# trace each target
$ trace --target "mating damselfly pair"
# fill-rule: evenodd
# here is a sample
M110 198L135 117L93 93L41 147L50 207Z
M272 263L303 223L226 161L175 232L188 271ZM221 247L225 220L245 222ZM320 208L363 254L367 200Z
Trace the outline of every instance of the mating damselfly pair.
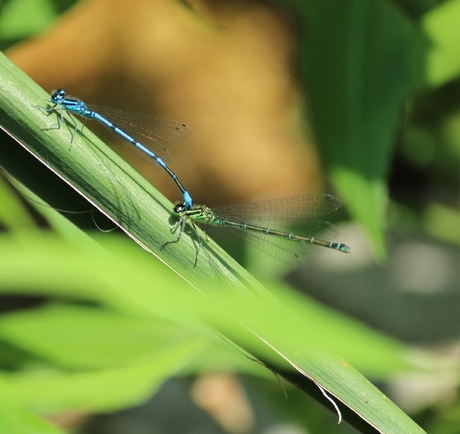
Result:
M74 126L71 142L79 128L72 115L76 114L86 119L95 119L111 130L122 142L151 164L157 164L165 170L177 185L182 195L182 201L174 207L174 212L180 217L178 222L171 231L180 230L175 238L165 243L163 247L180 239L188 222L194 227L199 243L195 260L195 266L202 240L195 226L206 225L227 228L240 235L244 235L249 242L272 256L284 262L295 265L303 262L302 257L308 244L324 247L346 253L350 253L349 245L329 241L338 235L338 229L332 224L319 218L323 215L334 212L342 205L335 196L329 194L319 195L307 195L269 200L250 204L232 205L215 208L211 208L204 205L194 205L191 196L179 180L177 176L157 154L168 155L168 150L160 141L172 142L185 139L191 132L190 128L185 124L167 119L125 112L105 107L88 105L79 99L68 97L64 89L57 89L51 93L52 106L45 109L49 112L56 109L59 113L59 118L57 123L48 128L59 128L64 118L64 113L68 114Z

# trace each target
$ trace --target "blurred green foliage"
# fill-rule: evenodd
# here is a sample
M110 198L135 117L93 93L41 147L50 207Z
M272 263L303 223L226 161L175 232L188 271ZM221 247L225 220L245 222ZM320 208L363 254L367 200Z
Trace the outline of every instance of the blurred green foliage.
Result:
M330 178L355 219L364 225L371 236L377 258L385 255L384 231L388 222L391 230L405 234L421 231L443 243L460 246L459 177L460 149L460 82L458 78L460 70L460 1L326 1L290 1L277 4L296 19L299 39L297 71L309 100L309 114ZM71 263L76 247L46 236L64 232L69 240L82 234L61 221L54 226L51 217L44 218L5 184L0 185L3 253L30 273L27 283L18 270L2 276L2 293L21 296L11 304L11 312L0 319L2 377L0 383L8 402L0 401L0 432L59 432L22 407L38 413L50 413L77 408L83 411L107 411L141 402L168 378L187 366L191 374L221 367L264 377L267 373L201 330L195 331L189 322L173 324L131 314L122 293L119 300L111 292L104 292L104 278L96 281L86 276L98 269L99 263L88 264L76 257L74 270ZM0 5L0 43L3 48L42 31L73 2L10 0ZM362 372L384 380L404 367L398 345L373 334L375 348L365 337L367 332L359 327L350 338L352 353L363 355L353 361ZM452 402L420 412L417 419L431 432L457 432L459 398L454 396ZM334 337L334 331L351 325L339 315L332 314L325 324L325 339ZM8 250L15 239L24 241L36 257L19 263L21 251ZM171 285L160 269L155 271L154 279L167 292ZM32 309L17 313L18 308L25 309L21 299L32 295ZM128 268L137 269L133 257L122 257ZM381 366L370 356L381 355ZM340 428L330 428L326 432L345 432ZM127 248L122 240L114 250ZM127 292L136 286L134 282L125 286ZM311 303L312 312L321 308Z

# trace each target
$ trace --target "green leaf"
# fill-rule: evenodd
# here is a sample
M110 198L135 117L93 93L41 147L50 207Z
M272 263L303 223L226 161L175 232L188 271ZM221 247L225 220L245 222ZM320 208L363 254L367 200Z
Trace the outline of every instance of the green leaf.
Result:
M36 309L32 312L21 312L0 317L0 336L21 347L65 368L86 369L103 368L136 362L152 355L168 351L193 339L194 335L185 329L155 318L125 315L112 310L86 306L49 305Z
M0 432L11 434L64 434L64 432L41 419L32 413L22 408L13 398L8 389L0 378Z
M25 206L19 199L18 195L13 193L12 187L7 181L5 177L1 176L0 179L0 202L2 206L0 210L0 222L11 231L23 229L29 227L33 228L35 226L34 222Z
M0 378L9 388L11 394L26 407L40 413L54 413L68 410L91 411L111 411L132 406L144 402L169 378L177 373L196 353L202 349L202 343L198 340L192 340L182 345L145 358L137 363L122 365L112 368L72 372L45 370L35 370L17 373L0 373Z
M425 80L428 85L437 87L458 77L460 73L460 49L458 43L460 36L460 28L458 24L458 20L460 15L460 1L456 0L441 2L438 6L432 9L423 17L421 25L429 40L429 49L427 55L426 76Z
M158 369L149 362L167 357L165 365L174 367L169 357L170 352L179 351L178 363L186 362L182 351L192 351L189 355L197 354L206 342L212 344L214 334L202 327L203 322L276 371L288 372L295 368L366 419L386 429L396 426L414 427L412 422L354 369L349 363L356 359L383 372L390 366L396 371L413 369L408 361L412 352L391 340L386 340L354 323L336 318L325 309L320 309L289 293L287 288L278 293L276 288L271 288L276 297L263 297L227 290L215 284L210 287L205 285L200 288L206 297L195 291L160 264L153 262L143 252L121 240L113 239L113 257L97 248L93 253L87 248L81 251L61 243L51 237L31 235L18 244L14 238L0 237L0 290L23 287L26 292L89 302L103 307L103 311L81 307L50 306L36 311L10 314L0 322L0 336L14 346L65 367L112 366L106 369L78 373L70 377L57 373L53 395L32 396L32 392L42 379L40 371L15 375L5 374L4 379L28 406L37 409L37 399L50 410L62 409L53 396L62 396L63 390L68 390L68 397L61 401L63 406L88 407L95 409L111 409L146 398L148 388L158 384ZM125 393L115 394L112 384L133 385ZM91 384L98 385L99 392L92 398L87 395ZM65 351L84 351L88 354L76 356L74 362ZM340 350L348 361L324 349L329 347ZM130 343L130 351L125 351L123 344L138 335L139 342ZM355 338L361 342L361 347L347 349ZM174 322L186 328L185 332L170 327ZM367 362L363 362L362 349L368 351ZM129 366L137 366L141 376L132 378L137 370ZM168 346L167 338L175 335L176 339ZM165 335L157 334L158 328L165 327ZM66 338L75 342L75 346L63 343ZM19 274L27 263L28 273ZM120 335L120 348L115 340ZM85 279L75 278L84 273ZM158 323L160 317L165 324Z
M300 65L300 73L307 89L309 111L321 154L339 196L347 206L352 216L366 228L372 240L376 257L382 259L385 254L384 240L385 218L387 203L387 178L393 150L394 137L401 119L404 100L420 80L423 39L410 22L393 4L382 0L318 0L307 2L292 2L307 24L303 37L302 57Z
M0 291L4 293L32 294L91 304L127 316L120 321L129 337L131 328L144 327L144 337L152 333L143 319L148 318L176 323L197 334L199 344L203 336L210 338L214 331L318 399L330 406L320 391L319 386L352 410L345 414L350 423L376 427L383 432L423 432L420 428L350 365L327 348L347 350L340 340L351 338L339 329L325 341L321 319L316 316L314 324L302 315L297 315L295 306L283 303L245 271L210 239L203 243L197 267L193 268L196 250L194 231L187 232L179 242L162 249L162 245L171 238L172 205L91 133L77 134L69 151L69 132L64 126L59 130L43 131L43 127L56 121L32 106L45 99L45 93L0 55L0 122L18 142L8 148L13 152L22 146L105 214L128 235L159 261L126 240L104 234L94 238L103 239L104 248L82 236L71 240L37 231L0 237ZM100 389L93 401L85 394L92 383L102 387L121 378L126 387L133 383L126 396L134 401L147 394L148 389L158 384L159 375L150 376L148 360L141 375L136 375L126 363L137 365L147 348L144 342L132 346L133 357L119 349L119 365L100 377L92 377L93 371L87 371L88 378L82 377L83 390L72 382L66 406L89 399L88 406L112 408L123 403L119 395L109 396L115 390L107 385L107 393ZM36 323L43 336L49 336L55 343L32 343L20 321L6 321L1 336L11 344L39 356L44 363L45 357L69 366L70 359L59 349L63 336L51 330L53 322L41 314L23 322L30 331ZM76 310L69 317L70 333L81 348L91 348L91 335L79 336L76 327L78 312L102 329L94 335L96 343L111 331L102 324L114 318L103 311L88 317L89 311ZM0 157L7 170L20 180L27 177L20 158L11 158L5 141ZM383 346L397 366L411 368L404 360L411 352L400 345L383 341ZM92 347L88 358L77 356L73 366L108 363L97 349ZM176 360L184 362L198 349L192 341L190 354L184 343L176 348L185 352ZM65 319L62 313L48 311L62 325ZM12 387L20 392L23 388L10 377ZM117 349L111 337L111 353L116 358ZM55 406L51 396L42 405ZM135 377L120 375L123 368ZM141 389L143 375L148 385ZM354 350L346 356L357 357ZM129 317L140 317L131 322Z
M12 40L26 37L46 28L56 17L54 9L49 0L16 0L7 2L1 11L0 18L0 38Z

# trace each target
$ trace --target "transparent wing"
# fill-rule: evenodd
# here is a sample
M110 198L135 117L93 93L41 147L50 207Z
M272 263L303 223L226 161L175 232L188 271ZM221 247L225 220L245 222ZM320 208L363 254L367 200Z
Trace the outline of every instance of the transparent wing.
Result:
M283 198L264 201L255 203L245 204L230 205L214 208L211 210L220 218L241 223L248 223L262 227L281 230L300 231L299 235L313 236L323 233L323 239L334 238L338 233L337 229L330 223L314 219L333 212L342 206L340 200L333 195L327 194L322 195L307 195Z
M136 113L128 112L102 106L88 105L88 109L96 112L105 117L111 122L154 153L166 161L169 161L170 155L166 146L160 142L163 141L171 143L185 140L192 132L191 128L184 123L178 121ZM151 158L141 151L132 146L131 149L148 162L151 162ZM129 142L124 139L117 134L113 135L129 146Z
M305 256L308 251L308 247L305 243L287 239L271 235L267 235L262 233L239 229L231 228L227 229L236 236L243 238L247 243L267 254L284 263L297 268L306 267Z

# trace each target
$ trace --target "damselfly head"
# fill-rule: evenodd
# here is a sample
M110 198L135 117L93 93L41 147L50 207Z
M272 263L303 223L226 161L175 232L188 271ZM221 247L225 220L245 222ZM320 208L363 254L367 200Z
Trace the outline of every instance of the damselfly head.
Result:
M51 94L51 101L54 103L58 103L66 96L66 92L64 89L60 88L59 89L53 90Z
M174 212L178 213L179 214L187 210L188 208L184 202L178 202L174 207Z

